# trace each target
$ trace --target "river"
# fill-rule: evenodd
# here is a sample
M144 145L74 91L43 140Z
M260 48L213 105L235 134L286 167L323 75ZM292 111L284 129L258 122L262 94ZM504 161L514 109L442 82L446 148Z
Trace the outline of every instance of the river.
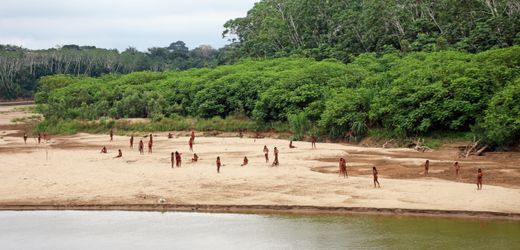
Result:
M95 211L1 211L0 216L0 249L187 249L381 249L494 249L520 249L520 221L503 221L433 218L351 215L345 216L296 215L213 214L207 213Z

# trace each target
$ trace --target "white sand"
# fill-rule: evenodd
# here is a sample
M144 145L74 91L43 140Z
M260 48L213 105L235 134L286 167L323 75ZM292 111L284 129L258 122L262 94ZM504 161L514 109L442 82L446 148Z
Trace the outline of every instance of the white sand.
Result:
M50 144L35 145L34 141L25 147L21 138L5 137L0 147L0 204L145 204L156 203L163 197L167 203L182 204L268 205L311 205L318 206L400 208L510 212L520 212L520 189L484 185L484 190L478 192L475 185L428 178L409 180L393 180L384 178L385 166L378 166L382 188L374 190L371 176L343 179L334 174L326 174L310 171L311 167L328 166L332 164L315 160L324 157L348 157L347 151L357 150L379 152L386 157L392 157L392 152L403 152L409 149L387 149L347 146L338 144L318 143L318 149L312 149L309 142L295 142L296 149L288 149L288 141L271 139L197 137L194 148L201 158L195 165L190 162L192 154L188 151L188 137L166 139L166 133L156 134L153 154L138 155L137 146L140 138L136 137L133 151L128 146L128 137L115 136L113 142L108 142L108 135L96 135L82 134L54 139ZM269 145L271 161L274 145L280 149L280 167L272 167L265 163L262 151L263 145ZM170 168L170 152L176 150L183 152L183 167L174 169ZM221 156L223 165L220 175L216 173L215 158ZM244 155L248 156L250 164L246 167L240 167ZM120 159L114 159L118 148L122 148L124 157ZM106 145L109 151L106 155L98 153L102 145ZM419 157L409 159L411 165L423 162ZM14 147L24 150L15 153L5 149Z

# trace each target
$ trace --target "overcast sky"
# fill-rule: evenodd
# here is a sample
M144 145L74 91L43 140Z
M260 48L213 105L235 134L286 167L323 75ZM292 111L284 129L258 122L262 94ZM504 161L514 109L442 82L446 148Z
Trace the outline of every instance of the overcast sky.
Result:
M245 16L247 12L258 0L108 0L0 0L0 44L13 44L33 49L48 48L66 44L91 45L103 48L115 48L122 50L130 46L135 47L140 50L145 50L150 47L164 47L177 40L182 40L191 48L205 43L217 48L221 47L228 42L222 38L223 25L227 20Z

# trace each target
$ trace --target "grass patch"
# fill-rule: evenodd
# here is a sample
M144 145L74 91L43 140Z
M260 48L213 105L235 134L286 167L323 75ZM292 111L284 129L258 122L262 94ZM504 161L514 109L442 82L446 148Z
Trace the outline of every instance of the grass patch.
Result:
M419 138L423 141L424 139L424 145L428 147L433 149L437 149L446 144L460 142L464 142L471 141L475 138L475 134L471 132L464 132L442 131L432 132L426 135L419 136L415 137L409 137L391 130L376 128L374 129L370 129L367 136L373 140L382 142L392 140L397 145L401 147L406 147L409 143L414 142Z
M38 122L42 120L42 116L40 115L30 115L32 116L20 117L11 119L10 121L14 123L21 123L34 122Z
M167 131L184 131L194 129L198 131L208 131L231 132L243 131L246 132L265 132L269 131L280 132L289 132L289 125L282 123L276 123L260 124L248 118L230 116L226 118L215 117L210 119L206 119L187 117L164 118L159 120L145 120L136 122L132 120L122 119L123 120L102 119L94 121L78 120L46 120L38 124L34 129L36 133L45 132L52 134L66 134L68 135L83 132L96 134L105 133L112 128L116 130L118 134L128 134L136 132Z

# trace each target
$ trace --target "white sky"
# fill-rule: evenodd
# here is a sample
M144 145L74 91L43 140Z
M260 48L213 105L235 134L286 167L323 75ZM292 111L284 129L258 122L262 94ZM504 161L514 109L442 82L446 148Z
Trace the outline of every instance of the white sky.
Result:
M66 44L91 45L103 48L115 48L122 50L131 46L143 51L150 47L164 47L178 40L183 40L191 49L204 43L218 48L228 43L221 35L224 29L223 25L227 20L245 16L257 0L146 0L142 1L132 0L0 0L0 44L13 44L33 49L49 48Z

